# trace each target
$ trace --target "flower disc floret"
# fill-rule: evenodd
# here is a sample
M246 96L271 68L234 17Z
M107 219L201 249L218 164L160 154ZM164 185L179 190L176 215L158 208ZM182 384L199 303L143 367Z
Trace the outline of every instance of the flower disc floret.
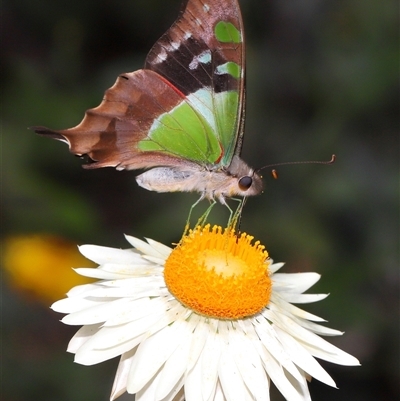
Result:
M270 263L267 252L264 247L259 241L252 243L254 237L243 233L238 237L233 230L228 228L224 230L220 227L207 225L191 231L171 253L165 264L164 276L166 284L170 292L184 305L202 315L223 319L235 319L247 317L256 314L268 305L271 295L272 286L268 271Z

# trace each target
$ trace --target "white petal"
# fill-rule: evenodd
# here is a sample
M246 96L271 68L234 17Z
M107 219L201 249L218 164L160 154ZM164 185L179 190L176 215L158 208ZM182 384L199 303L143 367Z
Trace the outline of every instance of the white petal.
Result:
M135 348L146 336L142 334L135 337L130 336L130 339L113 347L105 349L96 349L92 347L89 340L81 347L76 351L74 362L87 366L96 364L116 357Z
M185 401L184 386L183 387L185 379L183 376L182 381L182 386L180 390L177 393L173 399L170 400L172 401ZM168 401L169 401L169 399L165 400ZM163 399L162 401L164 401Z
M184 401L184 390L183 388L185 380L184 376L182 376L180 380L176 383L174 387L168 395L161 400L158 401Z
M274 273L280 269L284 266L284 263L280 262L282 263L271 263L269 267L269 271L272 273Z
M129 278L155 276L162 276L165 269L161 266L155 265L152 263L147 264L128 265L114 264L105 264L98 268L105 271L118 274L118 278Z
M294 316L293 320L306 329L318 335L329 336L339 336L344 334L344 333L338 330L332 329L306 320L302 320L295 317Z
M281 314L271 313L269 319L275 323L275 328L280 327L283 331L288 333L295 338L305 347L311 351L312 355L318 356L319 358L344 365L356 366L359 365L358 360L349 354L339 349L312 332L302 327L293 320ZM303 367L303 368L307 373L311 374L308 370ZM340 361L342 362L335 362Z
M234 357L235 362L247 387L253 396L258 401L269 401L269 386L266 374L261 362L260 357L255 347L252 343L259 340L254 336L250 340L251 334L247 336L239 330L229 330L229 348Z
M317 335L310 331L302 327L298 324L292 319L278 312L264 310L263 315L267 317L271 321L275 324L274 328L278 327L289 334L293 337L299 340L304 343L311 345L324 351L329 343ZM309 373L306 369L303 369Z
M297 365L306 372L316 379L332 387L336 387L335 383L331 377L311 355L308 351L301 346L299 342L295 340L292 336L277 327L275 329L279 336L280 340L296 365Z
M154 248L148 243L137 238L133 237L126 236L126 238L129 242L132 245L138 250L142 253L149 256L152 256L160 258L161 257L164 261L163 254L159 252L158 252L156 248Z
M155 283L143 283L143 286L137 285L133 285L130 287L122 287L108 288L103 286L99 287L90 294L91 297L106 298L113 298L130 297L136 299L146 297L154 297L162 295L162 291L160 289L161 285L155 279Z
M303 347L309 351L312 355L316 357L333 363L348 366L359 366L360 364L358 360L354 357L331 344L327 342L323 349L316 348L309 344L302 343Z
M328 297L329 294L297 294L281 293L280 295L288 302L298 304L303 304L317 302L322 300Z
M120 309L125 310L125 305L131 303L129 298L123 298L119 299L105 303L101 302L96 305L91 306L84 309L75 313L71 313L67 316L62 319L63 323L71 325L88 325L105 322L109 318L116 314Z
M110 399L112 401L122 395L126 390L128 374L132 361L134 355L136 351L136 347L134 349L122 354L120 360L117 370L112 389Z
M200 385L202 398L207 400L214 391L218 377L219 360L221 355L221 349L222 345L219 337L214 330L210 330L210 331L205 344L203 350L199 363L201 363L201 379Z
M317 316L303 310L294 305L291 304L284 299L282 299L281 294L273 293L271 296L271 304L276 304L279 308L281 313L292 314L300 318L309 320L313 321L324 322L327 321Z
M152 326L148 333L149 336L154 334L168 325L176 321L182 320L186 320L192 312L181 304L175 299L165 302L165 308L162 316L156 324Z
M82 298L95 289L99 288L99 284L97 283L94 283L90 284L85 284L76 286L69 290L67 294L68 297L80 297Z
M157 323L163 315L163 311L159 310L158 312L148 315L134 321L118 326L110 326L112 327L103 326L99 332L90 340L90 346L94 349L101 350L117 346L131 340L133 338L143 334L148 334L149 330Z
M242 330L244 334L248 334L250 330L250 333L254 333L254 328L252 324L250 319L240 319L234 322L234 324L238 326L239 326L240 330Z
M68 345L67 352L75 353L78 349L94 335L101 329L101 325L97 324L98 325L90 325L81 327L71 339Z
M232 356L229 351L225 348L222 352L219 363L219 377L223 391L227 401L243 401L245 396L245 386L239 371L235 364L234 360Z
M192 333L193 338L192 345L189 358L187 367L187 371L190 371L196 363L201 353L206 342L207 338L210 333L210 325L206 323L204 318L194 313L189 319L197 319L194 323L196 326L194 333Z
M165 286L164 281L162 276L156 275L149 275L147 276L131 277L118 280L106 281L100 282L99 288L108 288L112 287L119 288L129 288L136 287L140 288L146 285L160 285Z
M157 375L135 395L135 400L138 401L184 401L184 395L183 390L184 378L182 377L176 384L169 394L162 398L158 398L156 394L159 386L160 380L160 375Z
M63 313L71 313L79 311L90 307L96 305L104 303L100 301L90 300L83 298L73 298L67 298L57 301L51 305L51 309L56 312Z
M143 255L143 258L148 261L155 265L162 266L164 266L165 260L164 258L157 257L145 255Z
M214 395L211 395L209 399L206 401L226 401L226 399L223 393L221 385L219 381L217 383L216 389Z
M99 246L93 245L83 245L79 247L79 251L87 258L91 260L100 265L106 263L111 263L113 262L125 264L135 263L143 261L139 253L132 250L125 250Z
M160 320L162 313L147 316L142 319L117 327L103 327L88 339L76 352L76 362L86 365L89 365L103 361L119 355L133 348L146 337L149 329ZM83 326L87 328L92 326Z
M147 238L146 237L147 242L162 255L165 259L168 258L168 257L172 251L172 248L169 247L157 241Z
M130 277L137 277L155 275L161 275L163 271L163 268L152 263L141 261L141 263L133 265L119 264L112 264L110 263L104 264L97 268L78 268L72 269L77 273L83 276L87 277L100 279L105 280L111 280L126 279Z
M185 401L204 401L201 390L201 372L202 374L201 363L202 355L199 356L198 362L194 365L192 369L187 372L185 380Z
M95 268L74 268L73 270L78 274L85 277L100 279L105 279L112 280L117 279L126 278L126 275L118 274L114 272L108 272L101 269Z
M281 291L298 293L302 293L307 290L320 280L321 275L313 272L308 273L277 273L272 276L273 286L273 291Z
M164 328L145 340L140 344L133 360L132 366L129 373L127 390L131 393L136 393L146 385L170 356L182 340L177 334L177 324L172 324L174 325L164 327Z
M289 381L296 390L297 392L300 396L302 401L311 401L311 398L308 386L307 379L308 377L310 380L310 376L305 373L301 368L298 368L299 371L302 378L302 380L295 380L292 376L288 375L286 375Z
M281 344L278 340L275 331L267 321L261 317L254 322L255 326L255 330L261 341L265 349L268 350L268 354L271 354L278 362L281 365L298 380L301 380L301 376L300 376L296 367L293 363L290 357ZM262 351L261 350L261 355L264 355Z
M158 400L163 399L168 396L177 384L181 380L186 369L192 339L191 334L191 326L186 322L180 322L179 327L175 335L181 338L181 341L165 363L159 375L160 377L156 392L156 399Z
M260 354L262 360L267 373L277 388L287 401L293 401L306 401L299 392L296 387L292 385L284 371L282 367L268 351L264 348L262 348ZM301 381L302 379L300 372L296 368L297 372L296 377L299 377Z
M330 336L336 336L343 335L343 332L323 326L310 321L298 318L292 315L292 319L302 327L319 335Z
M115 326L131 322L150 315L154 313L158 313L165 310L165 304L162 299L158 298L150 298L146 297L139 299L131 300L124 309L122 308L115 313L112 317L108 318L104 325L105 326Z
M159 375L157 374L148 381L135 395L135 401L154 401L156 400L155 395L156 389L158 385L159 379ZM129 384L128 386L128 392L132 394L133 394L129 389Z
M154 264L149 262L142 257L139 263L132 263L128 264L120 263L105 263L97 268L110 273L114 273L124 276L121 278L126 278L132 275L135 276L138 272L140 273L141 271L149 273L155 270L160 270L160 266L154 266Z

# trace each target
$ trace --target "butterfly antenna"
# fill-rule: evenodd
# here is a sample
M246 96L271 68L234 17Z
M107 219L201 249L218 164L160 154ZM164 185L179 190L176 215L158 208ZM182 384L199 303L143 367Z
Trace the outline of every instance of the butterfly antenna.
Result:
M281 166L289 165L306 164L319 164L328 165L333 164L336 160L336 155L332 153L331 159L328 161L306 161L286 162L280 163L267 165L260 168L256 170L257 173L262 170L266 168L276 167ZM273 178L277 179L278 177L277 171L274 168L271 173L273 177Z

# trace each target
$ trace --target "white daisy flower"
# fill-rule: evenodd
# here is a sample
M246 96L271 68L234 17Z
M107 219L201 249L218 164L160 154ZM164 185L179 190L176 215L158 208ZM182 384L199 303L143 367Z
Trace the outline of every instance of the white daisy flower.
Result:
M287 400L295 401L311 400L306 382L312 377L335 388L335 382L313 357L343 365L359 365L357 359L325 341L319 335L342 335L339 331L327 328L318 324L324 320L293 305L319 301L325 298L326 294L302 294L320 279L317 273L277 274L283 263L273 264L263 246L247 234L236 236L233 230L207 226L190 231L174 249L149 239L145 242L133 237L126 237L134 249L123 250L90 245L80 246L83 255L99 264L98 268L76 268L78 274L102 280L92 284L80 285L69 291L68 297L53 304L53 310L68 314L61 320L68 325L83 325L69 343L68 351L74 353L76 362L85 365L96 364L117 356L121 356L110 398L114 400L126 391L136 395L135 401L266 401L270 399L269 390L271 380Z

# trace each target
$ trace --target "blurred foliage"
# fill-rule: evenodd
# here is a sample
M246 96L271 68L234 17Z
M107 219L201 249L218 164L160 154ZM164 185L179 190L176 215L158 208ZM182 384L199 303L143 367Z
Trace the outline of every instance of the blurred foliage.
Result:
M265 194L247 201L241 228L261 240L276 261L287 261L286 271L317 271L323 275L315 291L332 293L328 299L307 309L329 319L329 326L347 331L343 337L329 340L361 359L362 368L348 368L325 364L341 390L330 389L314 381L310 385L314 400L395 400L399 393L399 242L398 179L399 161L398 2L393 0L242 0L247 42L247 119L243 158L255 167L273 163L298 160L329 160L332 153L338 155L334 166L302 165L278 168L280 180L273 180L265 169ZM134 172L118 172L112 169L82 170L80 160L71 156L65 145L36 136L27 126L44 125L57 129L70 127L79 123L85 110L98 105L105 89L113 84L118 74L140 68L150 47L174 20L180 7L180 0L42 1L14 0L2 2L2 50L0 59L2 96L2 193L1 203L2 237L40 233L60 236L74 242L126 247L122 233L150 237L168 244L179 240L190 205L198 198L196 194L159 194L148 192L136 185ZM72 364L72 357L63 352L75 329L59 324L59 316L45 309L33 299L24 297L8 288L8 275L3 276L3 399L9 401L36 400L81 401L108 400L117 361L87 368ZM224 207L215 206L211 220L225 224L228 214ZM204 210L205 203L196 212Z

